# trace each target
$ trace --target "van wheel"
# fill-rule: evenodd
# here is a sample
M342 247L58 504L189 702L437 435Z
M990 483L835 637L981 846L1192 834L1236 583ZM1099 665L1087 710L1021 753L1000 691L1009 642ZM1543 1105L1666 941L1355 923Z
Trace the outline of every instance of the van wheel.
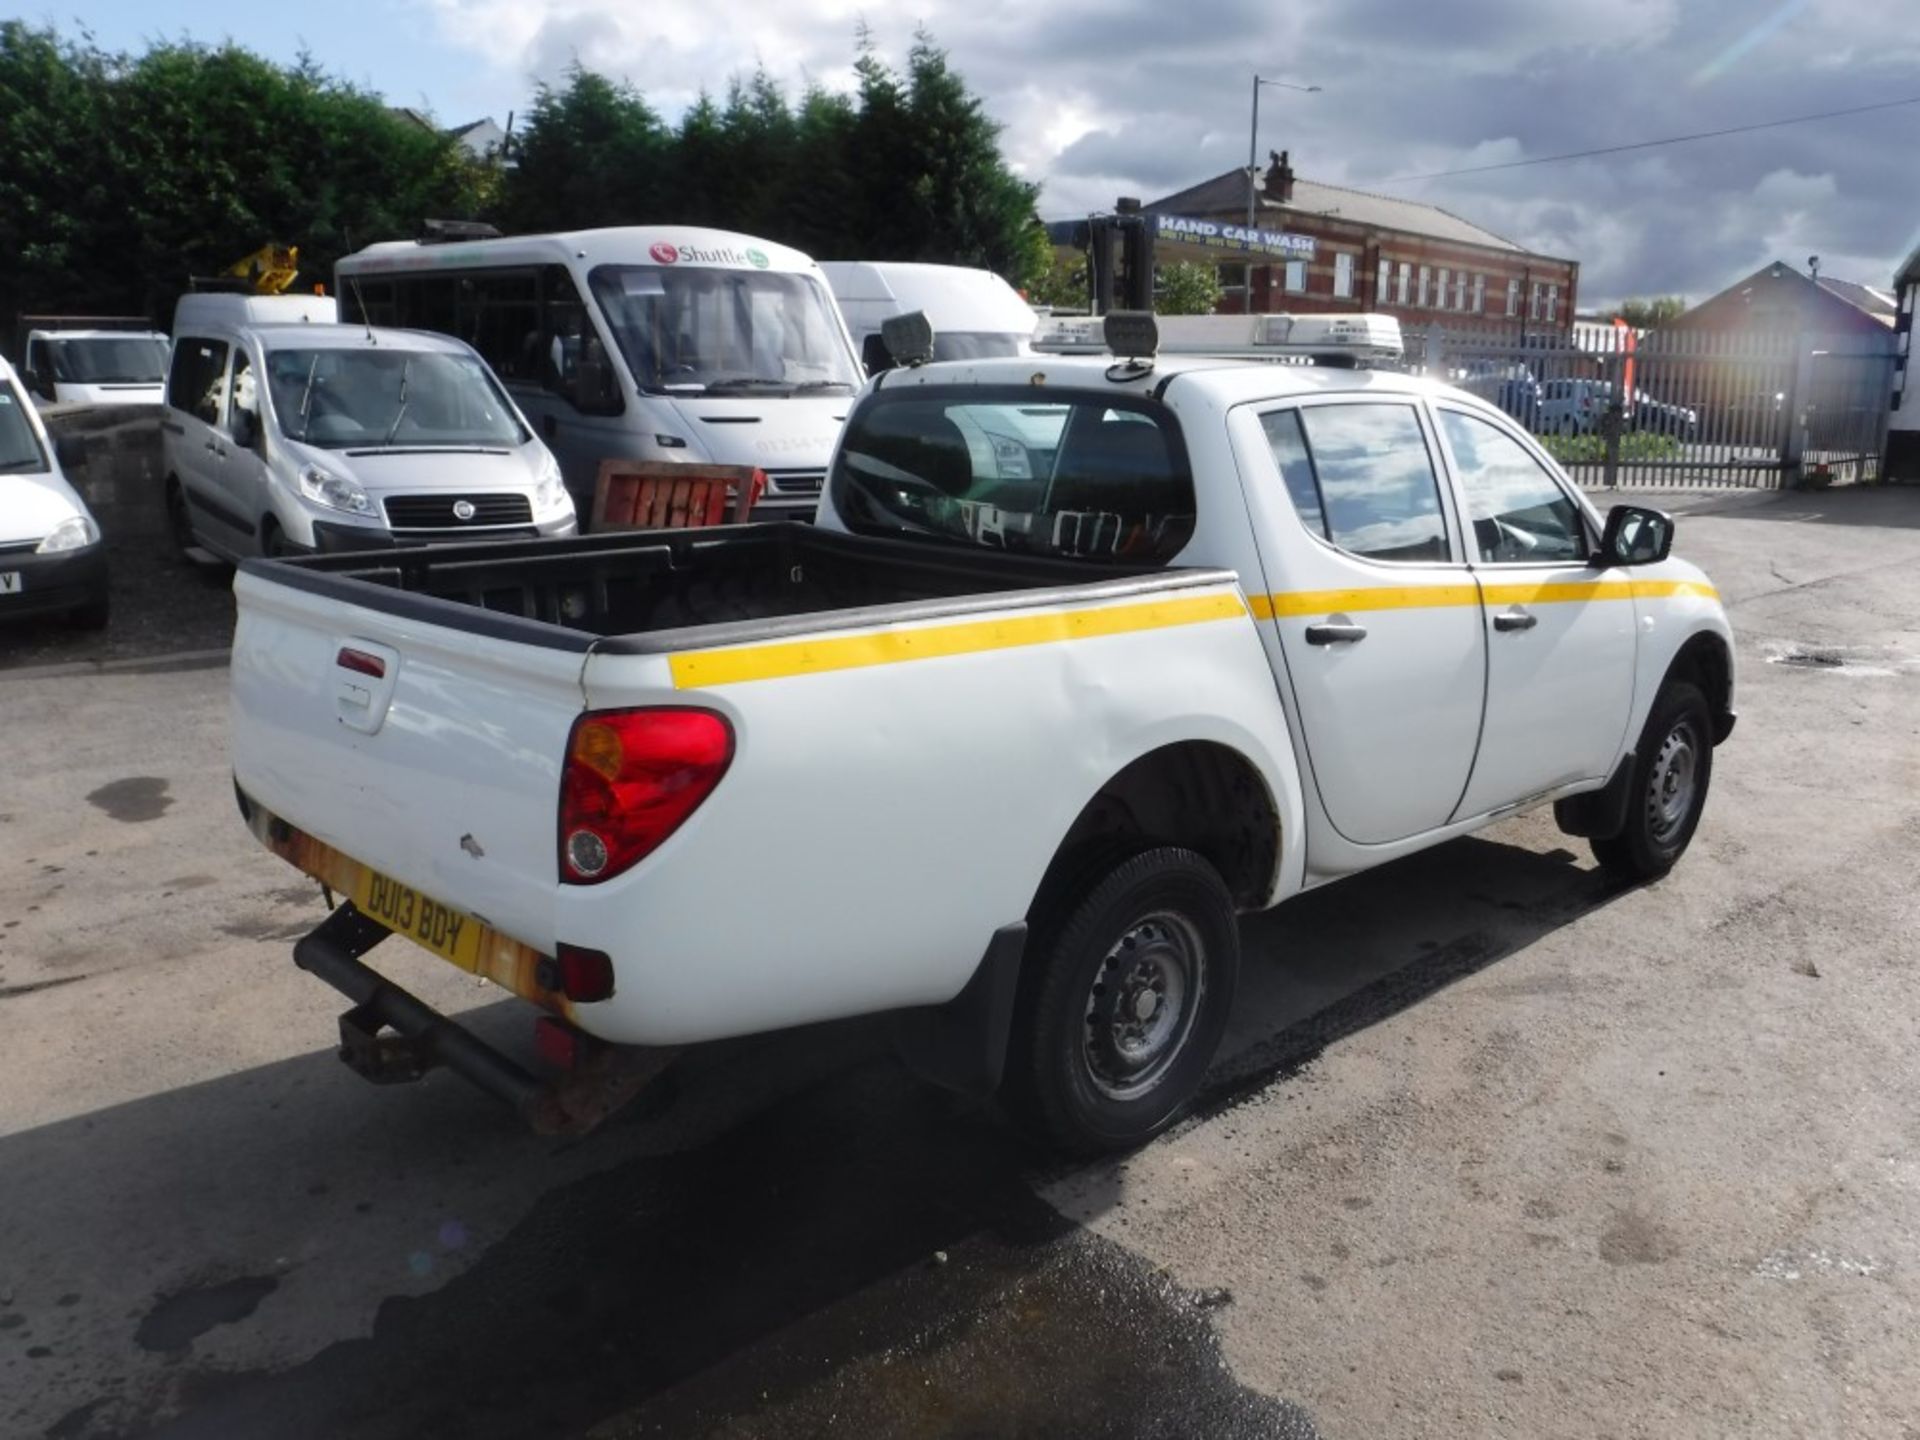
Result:
M1626 824L1618 834L1589 840L1599 865L1617 877L1635 882L1656 879L1668 874L1688 846L1702 815L1710 782L1713 754L1709 710L1701 690L1687 681L1672 681L1660 691L1641 735L1631 776Z
M190 515L181 485L177 480L169 479L165 494L166 513L169 530L174 546L184 558L192 559L188 552L198 547L199 543L194 533Z
M1037 918L1007 1063L1006 1097L1015 1112L1058 1149L1080 1155L1123 1150L1140 1145L1170 1125L1198 1088L1227 1024L1237 980L1239 944L1233 901L1218 874L1201 855L1183 848L1162 846L1107 867Z

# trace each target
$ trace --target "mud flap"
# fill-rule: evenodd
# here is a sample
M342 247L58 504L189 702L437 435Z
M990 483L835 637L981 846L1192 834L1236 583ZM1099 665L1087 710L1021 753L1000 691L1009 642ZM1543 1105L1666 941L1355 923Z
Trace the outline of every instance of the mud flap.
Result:
M1003 1073L1027 936L1027 924L1018 921L995 932L975 973L959 994L946 1004L905 1010L894 1017L893 1044L899 1059L918 1079L975 1098L988 1098L998 1090Z

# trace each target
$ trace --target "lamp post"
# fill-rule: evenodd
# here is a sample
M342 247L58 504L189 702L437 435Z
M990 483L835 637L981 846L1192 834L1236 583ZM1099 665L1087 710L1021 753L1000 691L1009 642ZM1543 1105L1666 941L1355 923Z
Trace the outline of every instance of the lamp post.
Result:
M1272 79L1264 79L1256 74L1253 78L1249 144L1249 161L1247 169L1248 196L1247 201L1247 224L1249 231L1255 227L1257 198L1256 181L1258 172L1256 159L1258 114L1261 86L1268 86L1288 89L1303 93L1317 93L1322 89L1317 85L1300 85Z

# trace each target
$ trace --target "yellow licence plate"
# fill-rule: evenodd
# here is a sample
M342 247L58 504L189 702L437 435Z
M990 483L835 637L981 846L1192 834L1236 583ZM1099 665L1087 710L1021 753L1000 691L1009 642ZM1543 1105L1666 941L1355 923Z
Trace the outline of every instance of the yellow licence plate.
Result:
M458 967L477 972L483 927L480 922L405 885L363 866L356 881L352 898L358 910Z

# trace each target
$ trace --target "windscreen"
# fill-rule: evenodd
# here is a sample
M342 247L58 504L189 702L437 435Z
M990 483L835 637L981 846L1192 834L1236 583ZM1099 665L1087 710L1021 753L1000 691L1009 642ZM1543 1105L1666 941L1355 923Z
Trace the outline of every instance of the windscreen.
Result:
M55 381L84 384L159 384L165 376L169 349L163 340L151 336L129 335L58 339L46 341Z
M1174 557L1192 535L1196 505L1184 449L1174 420L1155 404L1096 395L1061 399L1038 389L925 388L880 391L854 413L840 447L830 482L836 511L852 531L865 534L930 537L1030 554L1160 563Z
M26 413L26 403L11 382L0 381L0 474L43 471L48 468L39 442Z
M275 418L287 438L326 449L349 449L466 446L514 449L529 438L504 394L479 361L468 355L390 349L383 345L376 349L278 349L268 352L266 366Z
M653 393L782 396L807 393L851 393L860 381L824 287L811 275L789 272L693 267L603 265L591 271L590 285L640 390Z

